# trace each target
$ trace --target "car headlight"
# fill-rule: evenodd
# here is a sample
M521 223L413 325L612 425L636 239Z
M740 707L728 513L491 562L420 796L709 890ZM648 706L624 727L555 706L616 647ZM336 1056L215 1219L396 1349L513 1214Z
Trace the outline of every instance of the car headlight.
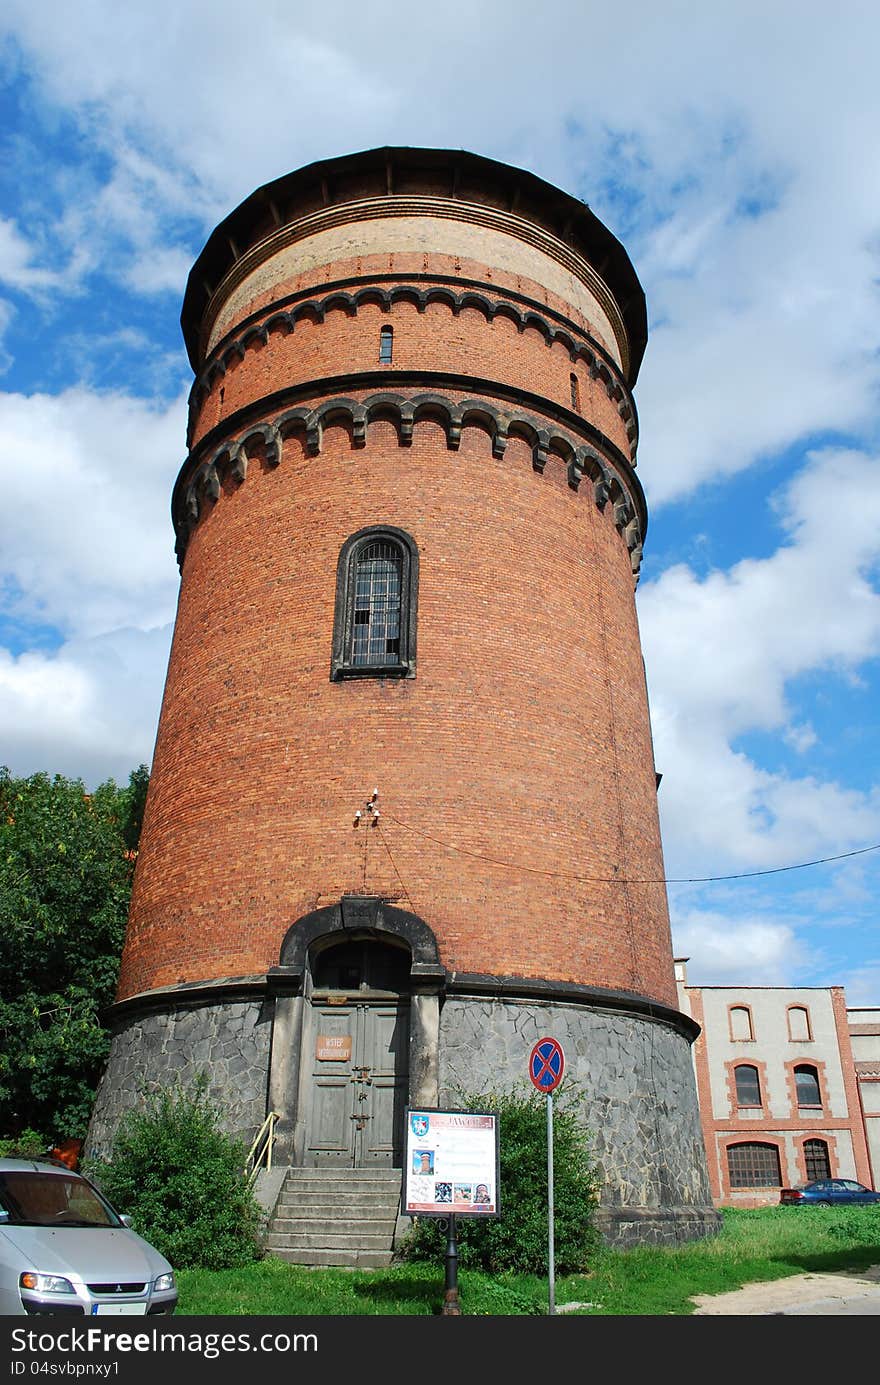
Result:
M64 1277L33 1272L24 1272L20 1275L19 1282L21 1288L41 1293L63 1293L72 1294L76 1291L70 1281Z
M174 1277L173 1273L166 1273L157 1277L154 1283L154 1291L167 1291L174 1289Z

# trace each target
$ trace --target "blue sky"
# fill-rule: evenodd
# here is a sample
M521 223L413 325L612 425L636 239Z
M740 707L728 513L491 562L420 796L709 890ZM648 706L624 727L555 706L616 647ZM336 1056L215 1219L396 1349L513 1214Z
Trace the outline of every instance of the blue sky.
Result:
M385 144L464 148L526 168L584 199L624 242L646 291L651 335L636 392L641 428L639 470L651 516L637 601L648 674L667 872L669 889L674 944L694 984L845 985L849 1003L880 1004L880 850L880 757L880 475L877 410L880 375L880 94L875 73L880 11L856 0L715 6L692 3L494 3L316 5L260 0L246 14L232 1L5 1L0 32L0 759L18 774L55 770L93 783L151 760L178 587L169 514L171 488L184 455L185 401L191 377L178 326L186 273L213 226L257 186L312 160ZM828 865L778 869L834 856Z

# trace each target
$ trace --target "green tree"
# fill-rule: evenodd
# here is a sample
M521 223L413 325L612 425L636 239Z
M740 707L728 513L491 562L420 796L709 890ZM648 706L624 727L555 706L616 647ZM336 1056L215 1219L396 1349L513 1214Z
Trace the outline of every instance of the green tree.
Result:
M100 1013L114 998L148 771L142 764L121 789L110 779L90 793L79 780L39 773L19 779L0 766L0 1048L0 1134L16 1137L26 1128L41 1130L51 1140L84 1137L99 1073L108 1051L109 1040Z
M175 1268L230 1268L245 1265L261 1257L258 1235L262 1213L244 1175L246 1146L221 1129L221 1114L207 1099L207 1081L202 1073L190 1090L178 1084L147 1095L141 1107L130 1108L121 1119L109 1161L96 1161L88 1171L115 1206L132 1218L133 1227L171 1261Z

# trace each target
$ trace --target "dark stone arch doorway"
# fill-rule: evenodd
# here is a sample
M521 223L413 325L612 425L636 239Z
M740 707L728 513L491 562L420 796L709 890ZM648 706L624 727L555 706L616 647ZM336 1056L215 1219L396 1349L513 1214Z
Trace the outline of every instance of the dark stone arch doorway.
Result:
M310 959L311 990L302 1073L306 1136L303 1163L308 1167L401 1167L403 1122L409 1092L410 962L409 952L368 935L332 942Z
M418 917L375 898L346 896L338 903L302 917L288 932L281 947L280 964L271 974L276 996L270 1079L270 1103L283 1117L279 1129L280 1157L303 1167L401 1167L405 1105L437 1105L439 1070L439 1002L445 979L432 930Z

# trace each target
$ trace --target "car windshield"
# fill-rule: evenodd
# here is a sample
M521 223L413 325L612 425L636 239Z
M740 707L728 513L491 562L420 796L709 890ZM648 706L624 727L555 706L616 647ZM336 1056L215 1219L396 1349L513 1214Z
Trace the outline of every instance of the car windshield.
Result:
M121 1224L118 1217L89 1184L79 1177L35 1171L0 1171L0 1207L8 1214L9 1224L61 1227L66 1226L115 1227Z

